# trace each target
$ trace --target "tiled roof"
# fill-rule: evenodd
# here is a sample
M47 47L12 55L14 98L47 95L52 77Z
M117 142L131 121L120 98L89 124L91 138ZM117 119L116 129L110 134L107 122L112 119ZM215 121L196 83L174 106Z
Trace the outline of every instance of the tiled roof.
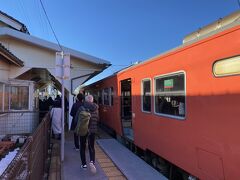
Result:
M0 43L0 55L4 56L8 61L18 66L22 67L24 66L24 62L20 60L20 59L13 54L6 48Z
M1 11L0 10L0 14L1 14L14 21L20 24L21 24L22 27L20 31L25 33L29 34L29 32L26 26L21 22L11 16L10 16L7 14Z

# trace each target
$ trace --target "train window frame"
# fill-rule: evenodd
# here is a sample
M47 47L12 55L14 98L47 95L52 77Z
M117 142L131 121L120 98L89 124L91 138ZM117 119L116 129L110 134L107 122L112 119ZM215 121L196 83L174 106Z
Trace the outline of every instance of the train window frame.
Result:
M103 91L103 105L110 106L110 88L104 88Z
M144 78L143 80L142 78L141 85L141 108L142 112L147 113L151 113L152 111L152 82L151 78ZM144 102L143 104L144 99L143 101L144 95L144 91L143 93L144 89L144 86L143 88L144 82L148 81L150 82L150 93L149 91L150 95L150 111L148 111L144 110L144 106L143 108Z
M100 105L102 105L102 92L103 91L99 90L97 92L98 100L97 98L97 103Z
M154 77L153 82L153 95L154 101L153 99L154 106L153 104L154 114L159 116L166 117L178 120L185 120L187 116L186 93L186 72L184 70L180 70L180 71L173 72L165 74L158 75ZM171 95L171 93L175 94L175 95L180 93L180 94L184 96L184 116L181 116L168 114L156 112L156 94L167 94ZM172 77L178 75L181 74L183 74L184 86L183 84L184 90L182 90L182 94L180 91L173 91L170 93L163 92L163 93L160 92L156 93L156 80L159 79L167 77Z
M104 104L104 89L102 89L101 92L101 97L102 99L101 98L102 104L103 106Z
M222 59L216 60L213 64L212 68L212 72L214 76L219 78L223 77L234 76L239 76L240 74L240 69L239 72L232 73L228 72L230 73L221 74L217 74L216 72L216 68L218 64L219 63L227 61L227 62L232 60L232 62L235 58L239 58L236 60L239 61L238 64L240 64L240 59L240 55L236 55L236 56L227 57Z
M113 106L114 99L113 101L114 95L114 91L113 87L110 87L109 90L109 99L110 103L109 101L109 106Z

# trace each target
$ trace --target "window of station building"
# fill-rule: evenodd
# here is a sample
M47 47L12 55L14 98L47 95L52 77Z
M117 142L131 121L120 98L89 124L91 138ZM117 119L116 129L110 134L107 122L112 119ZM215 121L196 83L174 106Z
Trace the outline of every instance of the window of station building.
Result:
M6 85L5 84L4 97L4 111L9 111L9 103L10 99L9 101L10 93L10 86Z
M151 112L151 80L149 79L145 79L143 80L142 81L142 111L147 112Z
M110 105L113 106L113 100L114 94L113 87L110 87Z
M185 103L185 74L182 72L178 73L177 73L166 75L155 77L154 82L155 91L154 97L155 95L154 103L155 113L160 115L174 118L179 119L184 119L185 117Z
M5 82L1 83L0 81L0 112L4 113L12 110L35 110L37 106L35 106L34 101L34 99L38 99L38 94L36 91L33 97L29 95L30 92L34 92L34 88L35 88L33 83L26 82L12 81L11 81L6 83ZM22 83L25 85L20 85L18 84ZM37 100L36 103L38 103Z
M104 105L109 105L109 88L105 88L103 91L103 101Z
M217 77L221 77L235 75L239 75L240 73L240 56L234 56L236 57L232 57L216 61L213 66L213 74Z
M29 87L27 86L11 86L10 89L10 95L11 93L10 100L10 110L25 110L29 109Z
M1 82L0 84L0 111L1 111L5 110L3 109L4 101L3 103L4 97L4 93L3 95L4 91L3 90L4 86Z

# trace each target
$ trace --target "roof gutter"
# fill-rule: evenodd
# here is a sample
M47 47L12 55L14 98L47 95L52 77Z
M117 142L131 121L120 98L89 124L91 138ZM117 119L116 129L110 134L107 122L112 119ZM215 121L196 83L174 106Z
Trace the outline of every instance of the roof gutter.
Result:
M21 40L39 47L54 51L62 51L58 48L60 47L56 44L39 38L14 30L10 28L5 27L1 27L0 30L0 38L2 35L2 37L6 36ZM108 65L110 64L110 62L81 52L65 47L63 47L64 52L71 54L69 55L71 56L80 59L89 63L97 64Z

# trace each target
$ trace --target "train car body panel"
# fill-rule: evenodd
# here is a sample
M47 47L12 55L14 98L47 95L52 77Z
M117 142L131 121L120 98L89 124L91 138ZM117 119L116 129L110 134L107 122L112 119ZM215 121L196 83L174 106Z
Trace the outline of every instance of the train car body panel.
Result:
M167 53L135 66L122 71L110 78L108 78L99 83L99 88L103 88L111 86L116 89L115 104L106 111L102 110L101 115L104 123L115 130L121 136L132 135L129 139L133 141L135 145L145 150L149 150L188 172L201 179L214 180L237 180L240 176L240 172L238 168L240 164L240 143L239 141L240 133L239 129L240 125L239 116L240 118L240 75L217 77L214 76L213 69L214 64L217 60L230 58L235 56L240 57L240 27L239 25L189 45L185 45ZM161 108L160 102L162 103L164 98L170 107L170 112L165 112ZM123 125L124 120L122 111L128 111L128 120L132 125ZM127 105L130 101L131 108L126 110L123 94L129 94ZM143 108L143 99L146 98L150 104ZM127 127L131 129L130 133L123 129ZM143 98L143 92L148 96ZM143 110L146 108L147 112Z
M236 168L240 161L239 151L240 145L238 138L240 134L238 128L240 124L239 120L240 106L239 102L240 98L240 76L223 77L219 78L214 77L212 70L213 64L216 60L240 54L240 31L239 26L232 29L202 41L179 50L176 52L165 55L153 61L128 70L119 75L118 80L126 79L130 77L134 80L132 91L133 104L132 108L135 115L133 122L134 136L134 141L136 145L145 149L149 149L167 159L182 168L204 179L233 179L240 176L239 172ZM141 80L150 77L154 82L154 77L164 74L178 72L180 71L186 72L186 116L185 120L180 120L156 115L153 109L150 113L145 113L141 111ZM152 108L154 105L154 96L152 99Z
M100 122L112 129L118 134L122 137L122 131L120 117L120 99L118 95L118 86L117 77L118 76L114 75L112 76L107 78L99 81L86 87L85 89L87 93L93 94L99 105L99 110ZM108 104L104 103L104 90L109 90L107 89L112 88L111 95L109 93L109 98L112 98L111 103Z

